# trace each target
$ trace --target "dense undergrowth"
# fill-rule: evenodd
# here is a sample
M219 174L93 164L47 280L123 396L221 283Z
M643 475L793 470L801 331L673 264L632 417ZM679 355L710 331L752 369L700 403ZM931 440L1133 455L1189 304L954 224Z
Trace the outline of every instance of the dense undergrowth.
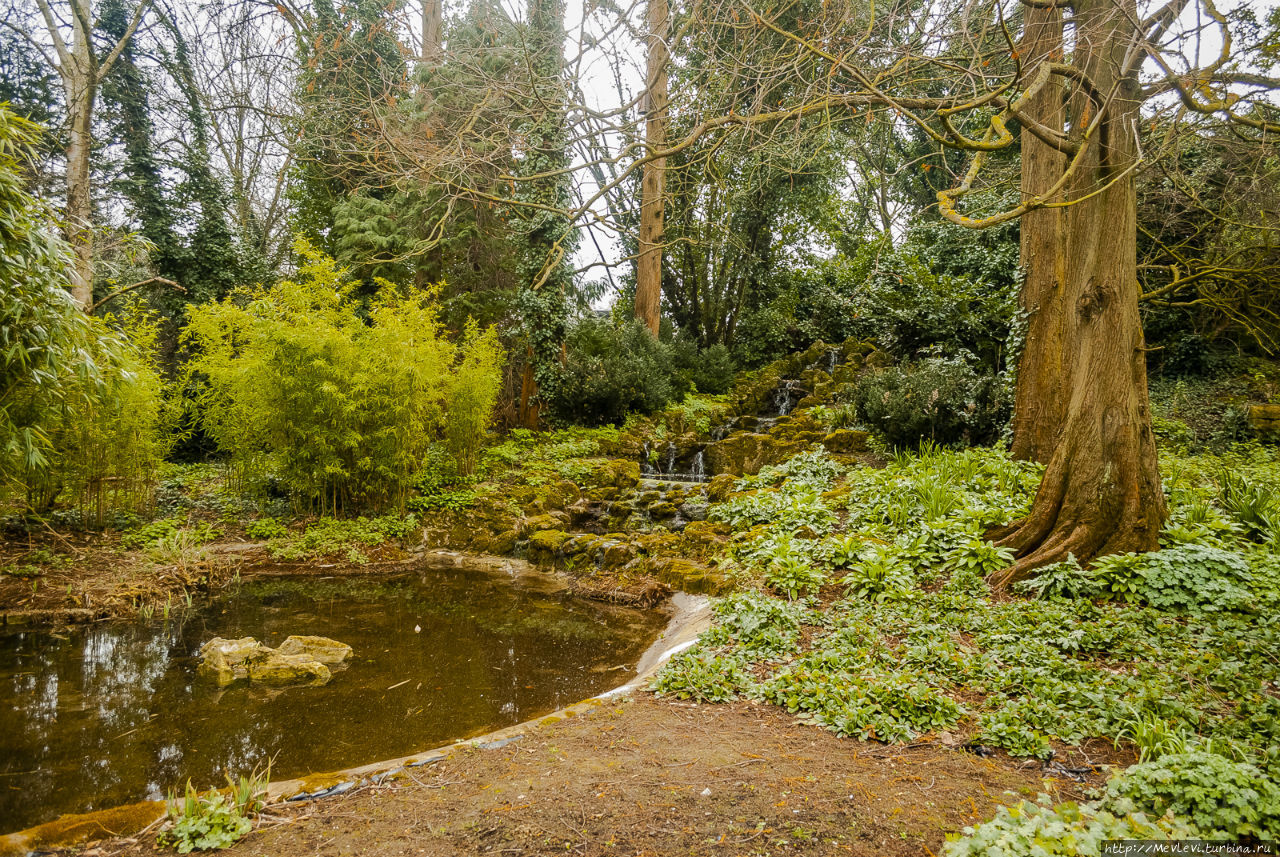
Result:
M1104 838L1158 838L1196 834L1280 838L1280 660L1280 633L1272 620L1280 601L1280 455L1253 444L1215 455L1166 452L1162 462L1172 512L1158 553L1109 557L1086 570L1071 561L1042 571L1013 599L993 597L983 578L1010 557L982 537L985 531L1025 512L1038 482L1038 469L989 449L948 450L927 446L917 455L898 454L882 469L859 467L846 471L818 451L737 482L737 493L711 511L740 530L732 549L744 590L717 603L715 627L695 647L675 657L652 683L658 693L715 702L741 697L771 702L841 735L896 743L943 731L962 733L973 746L999 747L1014 756L1048 759L1058 750L1094 737L1136 746L1143 762L1116 777L1097 801L1082 806L1018 804L949 848L951 854L1026 854L1033 841L1050 853L1095 853Z

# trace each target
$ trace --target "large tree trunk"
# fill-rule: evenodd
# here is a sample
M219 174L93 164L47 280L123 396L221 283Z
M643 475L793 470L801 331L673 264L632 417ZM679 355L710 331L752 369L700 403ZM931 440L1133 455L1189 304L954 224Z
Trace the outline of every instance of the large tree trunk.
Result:
M1082 562L1102 554L1156 549L1165 511L1150 416L1136 274L1136 198L1132 170L1137 154L1136 128L1139 117L1137 68L1119 78L1139 20L1133 0L1076 0L1075 66L1087 74L1100 94L1114 93L1066 191L1066 198L1079 201L1064 210L1066 234L1063 244L1061 300L1040 305L1039 313L1053 315L1043 323L1063 333L1057 359L1061 368L1019 376L1019 386L1035 383L1039 395L1061 398L1065 405L1056 442L1029 515L997 535L1000 544L1015 550L1016 564L992 576L992 585L1001 588L1073 553ZM1071 126L1078 135L1099 109L1077 86L1071 100ZM1023 224L1029 247L1053 246L1041 233L1043 220ZM1047 284L1041 279L1027 286L1028 295L1044 294ZM1059 265L1029 267L1042 279Z
M664 223L664 183L665 157L646 161L643 170L635 306L635 314L655 336L659 333ZM669 16L667 0L649 0L647 10L649 33L647 66L646 115L646 149L649 154L665 146L668 96L667 75Z
M1018 360L1011 447L1013 458L1047 463L1053 453L1067 407L1061 388L1066 358L1063 302L1066 288L1064 213L1060 208L1040 208L1023 215L1020 228L1022 266L1025 278L1019 302L1027 323L1023 348ZM1033 80L1045 63L1062 61L1063 25L1061 9L1027 7L1024 12L1025 26L1019 49L1024 61L1023 84ZM1067 166L1066 155L1024 129L1021 133L1021 191L1023 200L1051 191ZM1063 79L1055 75L1027 105L1024 112L1050 131L1062 132L1066 128Z

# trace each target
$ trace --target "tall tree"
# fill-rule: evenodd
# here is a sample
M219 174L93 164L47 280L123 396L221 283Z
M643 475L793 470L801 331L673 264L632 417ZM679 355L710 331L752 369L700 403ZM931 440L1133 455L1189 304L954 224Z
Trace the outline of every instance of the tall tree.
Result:
M66 200L65 215L67 235L75 257L71 277L71 293L78 306L87 310L92 304L94 250L93 245L93 205L91 159L94 110L100 87L133 37L151 4L151 0L139 0L118 38L100 46L95 43L95 14L91 0L36 0L52 52L40 47L62 81L67 122L66 163Z
M572 223L565 213L571 206L571 179L565 122L568 94L564 74L564 0L529 0L525 33L529 62L529 116L520 127L517 144L522 151L515 166L514 217L522 238L518 264L520 283L518 304L529 361L525 367L520 398L520 423L535 428L539 421L538 387L546 382L547 371L563 347L569 297L572 290L570 259L575 244Z
M670 18L667 0L647 0L648 43L647 48L647 73L645 93L645 149L647 157L643 168L636 279L635 313L656 337L659 329L661 288L663 276L663 251L666 159L656 155L666 144L668 93L667 67L669 56Z
M992 581L1002 587L1072 552L1083 561L1105 553L1156 548L1165 510L1151 427L1137 277L1135 172L1140 165L1139 134L1143 104L1170 95L1186 110L1213 115L1255 135L1274 135L1280 126L1251 113L1250 105L1280 82L1234 64L1228 19L1203 0L1204 19L1222 33L1223 54L1204 63L1195 54L1199 34L1176 35L1190 0L1140 10L1136 0L996 0L935 8L906 1L870 9L856 2L828 3L815 15L792 22L790 7L762 11L747 0L725 0L702 7L702 25L738 46L720 55L738 77L773 80L784 97L747 115L726 101L705 110L697 134L714 133L716 126L761 129L809 115L883 111L893 122L912 121L938 146L972 153L971 165L955 186L938 194L940 213L960 226L983 228L1034 214L1021 224L1025 271L1023 303L1032 313L1032 338L1019 364L1019 399L1041 405L1040 417L1022 419L1023 432L1033 426L1042 440L1018 443L1048 465L1030 514L997 536L1018 558ZM973 207L990 153L1015 146L1014 123L1035 140L1022 163L1022 199L1018 206L984 215ZM789 46L764 65L753 46L781 35ZM1011 42L1010 25L1023 29L1020 42Z

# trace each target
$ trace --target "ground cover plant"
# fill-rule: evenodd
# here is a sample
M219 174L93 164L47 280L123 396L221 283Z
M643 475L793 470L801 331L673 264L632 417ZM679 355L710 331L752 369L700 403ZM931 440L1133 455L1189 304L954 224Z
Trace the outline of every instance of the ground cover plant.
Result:
M1098 801L1077 805L1019 803L950 848L949 854L1022 854L1030 841L1059 843L1046 853L1095 853L1101 840L1121 836L1164 838L1199 833L1274 840L1280 833L1276 782L1280 775L1280 632L1271 621L1280 595L1274 522L1279 455L1273 447L1237 446L1221 454L1168 453L1165 463L1171 515L1157 553L1111 556L1084 569L1075 559L1041 570L1012 598L995 596L983 578L1008 564L1010 556L983 538L987 530L1025 514L1039 479L1039 468L991 449L950 450L926 444L918 453L899 452L883 467L841 468L817 450L737 482L737 491L710 513L741 528L733 550L739 578L753 590L718 602L715 626L697 645L673 658L651 685L658 694L713 703L742 697L776 704L817 725L856 739L901 742L944 730L1017 757L1050 758L1063 747L1096 737L1136 747L1144 760L1112 781ZM798 562L810 569L806 578L785 570Z

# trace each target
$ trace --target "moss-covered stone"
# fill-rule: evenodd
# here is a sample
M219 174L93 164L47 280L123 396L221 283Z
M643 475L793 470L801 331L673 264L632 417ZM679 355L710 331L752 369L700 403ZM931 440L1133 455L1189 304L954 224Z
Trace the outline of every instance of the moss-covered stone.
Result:
M826 435L822 440L823 446L830 452L838 454L853 454L866 451L867 445L868 433L864 431L845 429L838 429Z
M603 545L602 560L604 566L610 568L621 568L634 559L637 554L636 547L629 542L612 539L607 539Z
M683 552L689 555L704 558L720 554L727 544L731 529L729 525L723 522L691 521L684 529L682 534Z
M875 369L887 368L895 364L894 357L886 352L877 350L868 355L865 360L865 364L868 368Z
M717 503L724 502L732 492L737 478L730 473L721 473L712 478L707 486L707 495L710 502Z
M564 543L570 539L570 535L562 530L554 529L547 529L534 532L529 536L529 543L530 557L545 561L554 558Z
M527 518L520 522L516 530L522 537L541 530L561 530L569 524L569 516L563 512L556 512L538 515Z
M490 535L482 548L482 552L502 556L511 555L515 550L518 539L515 530L509 530L502 533Z
M649 515L655 519L660 520L674 517L677 513L677 508L672 502L662 501L653 504L649 506L648 511Z

